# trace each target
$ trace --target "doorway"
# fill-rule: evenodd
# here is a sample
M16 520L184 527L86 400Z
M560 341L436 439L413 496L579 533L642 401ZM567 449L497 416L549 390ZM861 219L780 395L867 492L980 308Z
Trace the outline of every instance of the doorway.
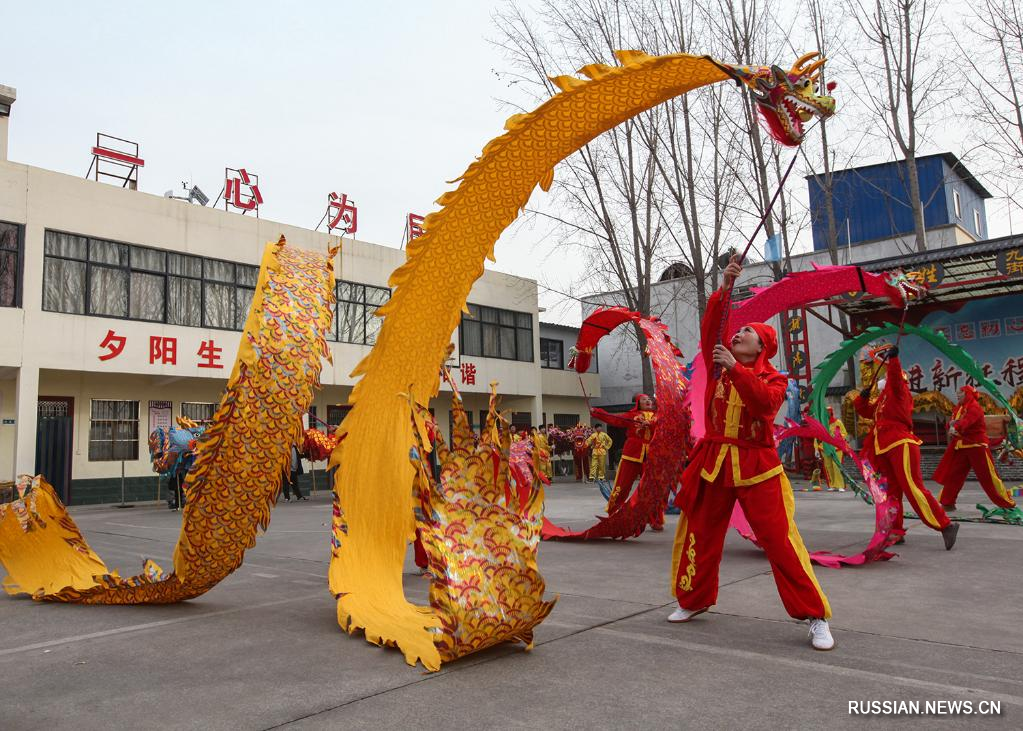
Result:
M39 396L37 411L37 425L35 457L35 474L44 476L54 489L64 504L69 504L70 500L73 445L74 398L59 396Z

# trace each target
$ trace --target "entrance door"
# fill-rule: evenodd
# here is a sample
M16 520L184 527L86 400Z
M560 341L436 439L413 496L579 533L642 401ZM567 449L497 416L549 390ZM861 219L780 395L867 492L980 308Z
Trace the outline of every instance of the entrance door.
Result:
M59 397L41 396L38 401L37 418L35 473L43 475L52 486L65 504L70 503L73 438L74 397Z

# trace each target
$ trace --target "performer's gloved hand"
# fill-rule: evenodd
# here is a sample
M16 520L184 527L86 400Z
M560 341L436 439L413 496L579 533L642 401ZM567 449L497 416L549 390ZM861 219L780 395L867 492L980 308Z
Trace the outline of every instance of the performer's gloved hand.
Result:
M860 398L865 399L863 400L868 400L870 395L870 388L863 388L859 393Z
M898 356L899 355L899 351L898 347L893 346L885 351L885 360L889 360Z

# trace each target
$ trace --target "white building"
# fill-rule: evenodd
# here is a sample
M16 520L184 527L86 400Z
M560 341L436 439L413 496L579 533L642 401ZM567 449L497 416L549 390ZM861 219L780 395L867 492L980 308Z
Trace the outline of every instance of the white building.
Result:
M389 298L388 275L406 259L403 250L317 232L7 161L7 121L15 102L15 90L0 85L0 344L0 479L37 471L37 464L63 466L64 473L46 477L70 492L71 504L119 500L123 475L128 499L155 499L159 481L150 468L146 437L155 425L180 414L199 420L210 418L233 364L265 244L284 234L290 245L325 252L339 243L336 326L330 342L334 365L325 362L312 414L334 426L341 422L354 381L348 374L370 349L381 321L372 312ZM585 414L579 388L541 369L536 281L489 271L472 288L468 306L477 319L466 319L453 336L461 391L476 423L487 407L489 382L498 381L503 406L518 424L540 424L545 410ZM450 398L442 394L431 403L443 432L448 433ZM590 393L600 394L596 376L588 375Z

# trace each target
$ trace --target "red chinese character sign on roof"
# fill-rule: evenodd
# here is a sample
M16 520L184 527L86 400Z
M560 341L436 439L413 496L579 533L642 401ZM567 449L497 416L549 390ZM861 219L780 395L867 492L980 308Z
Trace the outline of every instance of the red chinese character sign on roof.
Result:
M327 215L326 213L328 231L339 229L350 235L356 233L358 227L357 208L352 200L348 199L347 194L333 192L328 195Z
M139 169L146 163L140 156L139 143L97 132L96 143L91 150L93 158L89 170L86 175L87 179L95 171L95 180L111 182L108 178L120 183L122 188L137 190Z
M258 218L259 207L264 201L259 189L258 174L250 173L245 169L237 169L225 168L225 183L224 194L225 210L231 207L241 210L243 215L249 211L255 210Z
M407 216L407 222L406 231L407 241L410 241L423 235L425 232L422 226L425 219L423 216L413 213L409 213Z

